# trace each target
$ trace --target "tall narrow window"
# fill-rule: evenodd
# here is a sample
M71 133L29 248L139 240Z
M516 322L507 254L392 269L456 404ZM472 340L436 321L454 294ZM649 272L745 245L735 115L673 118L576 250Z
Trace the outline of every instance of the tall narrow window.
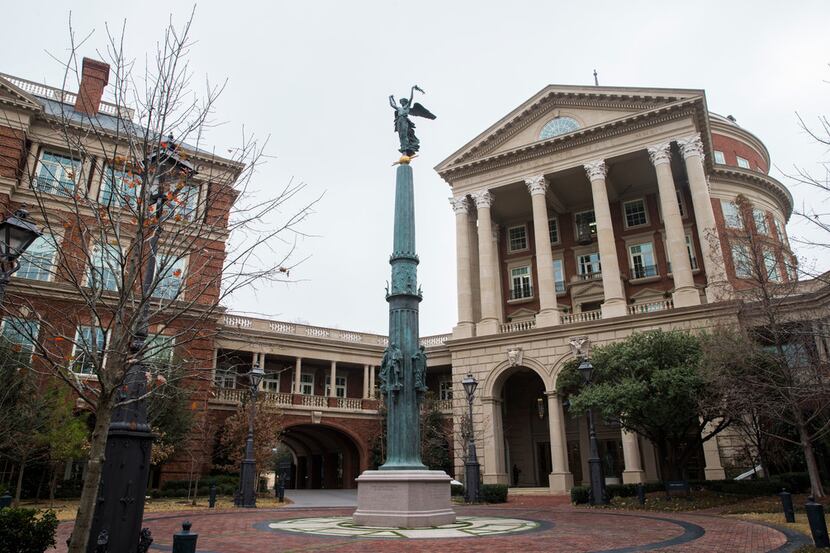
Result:
M531 281L531 274L529 266L524 266L511 269L511 282L510 299L519 299L528 298L533 297Z
M764 265L766 270L768 281L780 282L781 278L778 266L777 258L774 251L768 248L764 248L763 251Z
M106 337L105 331L101 328L96 326L81 326L77 329L73 351L73 357L72 368L73 372L80 374L95 374L96 363L103 363L103 357L105 349Z
M88 284L91 288L111 291L115 291L120 287L123 264L122 255L120 248L117 244L96 244L91 253L91 265L88 272Z
M180 299L180 292L183 286L186 261L184 258L176 258L172 255L160 255L157 268L158 272L157 284L153 291L152 296L171 300L174 299Z
M592 278L599 277L601 274L600 256L598 252L591 252L593 253L583 254L578 257L578 266L579 274L584 278Z
M767 223L765 211L759 209L753 208L753 217L757 232L764 235L769 235L769 228Z
M726 226L732 228L742 228L743 224L741 215L737 205L733 202L725 200L721 200L722 209Z
M508 245L510 251L515 251L524 250L528 247L526 226L522 225L520 226L510 227L508 230Z
M345 376L336 376L335 379L336 380L335 387L335 396L339 398L346 398L347 381ZM330 390L330 382L326 381L324 396L329 396Z
M789 246L788 240L783 222L778 219L773 219L776 230L779 240L786 245Z
M563 260L561 259L554 259L553 263L555 290L557 294L563 293L566 291Z
M304 395L314 395L314 375L309 373L302 373L300 381L300 393Z
M643 199L639 199L623 203L624 208L626 227L630 228L645 225L648 223L645 201Z
M15 274L16 277L43 281L49 281L54 273L55 269L55 262L57 247L55 236L44 234L35 240L21 256L19 260L20 265L18 270Z
M732 254L736 277L741 278L749 278L753 276L753 273L751 260L747 246L742 244L732 244Z
M678 205L679 212L682 218L686 218L686 210L685 205L684 196L681 190L676 189L676 194Z
M714 150L714 159L715 163L720 164L724 164L726 163L724 154L722 151Z
M583 243L590 242L597 232L595 214L593 210L580 212L575 214L575 221L577 240L578 242Z
M439 381L439 400L453 400L453 395L452 380L446 378Z
M81 162L70 157L50 152L44 152L41 157L36 177L33 182L33 188L41 192L69 196L75 192L76 184L80 178Z
M629 246L629 251L631 266L631 278L635 279L655 276L658 274L654 256L652 242L636 244Z
M109 164L103 171L100 196L100 202L105 205L109 206L120 207L128 205L134 206L136 201L139 188L139 179L130 172L117 169Z
M558 221L556 217L551 217L548 222L549 224L549 235L551 244L555 244L559 242Z

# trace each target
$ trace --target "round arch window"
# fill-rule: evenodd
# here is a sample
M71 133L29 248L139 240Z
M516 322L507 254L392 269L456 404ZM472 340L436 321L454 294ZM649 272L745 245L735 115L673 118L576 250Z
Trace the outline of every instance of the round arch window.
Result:
M579 129L579 125L576 120L569 117L556 117L545 124L540 133L539 138L540 140L551 138L559 135L568 133Z

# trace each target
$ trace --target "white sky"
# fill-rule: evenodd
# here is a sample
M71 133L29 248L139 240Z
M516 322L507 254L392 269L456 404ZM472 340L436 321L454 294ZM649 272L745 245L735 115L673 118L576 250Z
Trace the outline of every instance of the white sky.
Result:
M261 137L271 134L269 153L276 157L258 172L256 188L266 195L293 177L309 184L306 199L326 191L305 230L317 236L301 242L298 257L311 256L290 275L299 281L236 294L231 309L325 326L385 333L388 327L384 285L389 276L394 175L391 163L399 157L387 95L400 95L417 83L429 93L418 99L439 117L436 121L418 121L421 157L414 163L419 271L425 296L421 309L421 335L449 332L456 321L454 217L447 201L450 189L431 168L547 84L592 84L592 69L597 68L601 85L704 88L710 110L735 116L739 124L759 136L769 148L778 179L795 164L816 170L828 154L800 131L794 111L813 121L818 114L830 114L830 33L830 3L825 1L641 2L444 1L394 2L295 1L249 2L240 0L199 3L192 35L197 41L190 58L198 85L206 75L214 82L229 79L216 116L227 123L206 137L220 151L238 145L242 126ZM70 8L77 35L95 32L79 54L92 58L106 43L104 23L118 28L126 19L128 52L136 59L153 52L170 12L176 22L184 22L192 6L184 2L115 2L109 1L16 2L5 5L0 71L58 86L63 72L51 55L65 57L68 44L67 22ZM815 204L822 197L805 188L790 186L798 204ZM821 252L798 248L801 259L830 269L830 259L815 259ZM808 228L792 219L788 228L793 237L809 235Z

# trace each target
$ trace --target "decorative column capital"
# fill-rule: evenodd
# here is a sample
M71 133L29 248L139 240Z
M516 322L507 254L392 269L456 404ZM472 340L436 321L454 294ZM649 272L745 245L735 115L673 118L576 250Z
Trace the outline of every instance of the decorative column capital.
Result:
M595 160L584 164L583 166L590 181L599 180L605 180L607 173L607 167L603 159Z
M671 142L666 142L668 143L656 144L648 147L647 150L652 164L656 166L663 163L669 163L671 159Z
M480 190L470 194L477 208L490 208L494 199L492 194L487 190Z
M454 213L457 215L464 214L468 214L469 210L469 199L465 196L458 197L454 197L448 198Z
M677 141L684 159L687 159L694 156L699 156L703 160L705 155L700 133L697 133L683 139L678 139Z
M538 175L528 176L523 179L525 183L531 196L538 195L545 195L548 185L544 175Z

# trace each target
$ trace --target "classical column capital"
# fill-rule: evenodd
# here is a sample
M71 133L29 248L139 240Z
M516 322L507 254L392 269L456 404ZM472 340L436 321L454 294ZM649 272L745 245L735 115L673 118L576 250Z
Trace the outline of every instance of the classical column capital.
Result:
M590 181L599 180L604 180L607 174L607 167L603 159L595 160L584 164L583 166Z
M469 210L469 199L465 196L458 197L454 197L448 198L454 213L457 215L463 214L467 214Z
M480 190L470 194L477 208L490 208L493 202L493 195L487 190Z
M684 159L687 159L694 156L699 156L703 160L705 155L702 141L699 133L682 139L678 139L677 142Z
M669 163L671 159L671 146L670 141L666 143L656 144L648 147L647 150L652 164L656 166L663 163Z
M535 195L545 195L547 188L547 182L544 175L540 175L526 176L524 180L529 192L532 196Z

